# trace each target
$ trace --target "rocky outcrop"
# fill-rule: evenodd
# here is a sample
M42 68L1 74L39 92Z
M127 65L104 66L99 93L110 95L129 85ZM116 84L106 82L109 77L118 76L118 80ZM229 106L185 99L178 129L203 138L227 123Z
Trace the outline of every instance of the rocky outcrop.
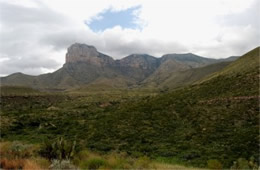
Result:
M95 47L94 46L90 46L85 44L75 43L69 47L66 56L66 64L71 63L83 62L86 63L93 65L99 66L103 66L109 64L113 64L114 62L114 60L110 57L106 55L99 53Z

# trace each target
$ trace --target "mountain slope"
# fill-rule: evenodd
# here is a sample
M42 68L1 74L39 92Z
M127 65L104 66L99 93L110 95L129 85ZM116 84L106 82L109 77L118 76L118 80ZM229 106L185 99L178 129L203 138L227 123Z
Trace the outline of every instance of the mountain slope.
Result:
M145 98L135 102L127 103L113 109L109 109L101 116L95 127L96 133L88 139L91 144L97 139L99 139L98 143L91 146L101 150L105 147L109 148L127 151L129 153L144 153L156 157L161 156L170 158L174 157L181 161L188 162L197 166L206 166L208 160L213 159L217 159L223 164L224 168L230 168L235 160L241 157L249 160L250 157L259 158L258 152L259 148L258 142L259 128L259 47L246 54L213 77L198 84L171 92L154 98ZM242 64L244 69L239 69ZM106 133L106 137L101 135Z
M206 58L192 54L191 52L186 54L168 54L163 56L160 60L160 65L158 69L151 75L141 83L142 87L165 88L175 88L180 86L187 85L199 80L208 75L221 70L226 66L232 61L236 60L236 58L232 57L225 59L218 59L220 60Z
M221 70L230 64L232 62L222 62L220 63L212 64L202 67L187 69L181 70L183 71L174 71L160 72L162 73L157 72L149 77L144 81L141 83L142 87L163 88L167 88L173 89L182 86L188 85L193 83L204 78L213 73L217 72Z
M167 54L161 57L161 63L165 62L167 60L173 60L179 62L184 63L189 66L193 68L199 67L210 64L217 62L217 60L215 59L211 59L202 57L191 53L186 53L188 54Z
M158 59L152 56L144 54L134 54L117 61L118 67L118 71L122 73L124 76L132 78L138 81L138 82L143 80L153 73L158 67L159 66L159 62Z

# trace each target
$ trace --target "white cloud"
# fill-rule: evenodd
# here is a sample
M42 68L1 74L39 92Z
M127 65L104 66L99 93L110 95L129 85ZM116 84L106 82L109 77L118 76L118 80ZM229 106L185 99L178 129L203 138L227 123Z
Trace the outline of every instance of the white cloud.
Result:
M157 56L167 53L174 53L191 52L208 57L217 58L227 57L231 55L239 55L259 45L259 1L255 0L165 0L97 0L93 1L87 0L0 0L0 74L5 75L16 72L24 72L30 74L39 74L45 72L52 71L62 66L65 60L66 47L75 42L85 43L96 46L98 50L115 58L121 58L132 53L146 53ZM114 27L98 33L93 32L84 22L89 22L101 12L110 8L116 11L124 10L139 5L142 7L136 14L140 19L136 22L142 25L143 30L124 29L119 26Z

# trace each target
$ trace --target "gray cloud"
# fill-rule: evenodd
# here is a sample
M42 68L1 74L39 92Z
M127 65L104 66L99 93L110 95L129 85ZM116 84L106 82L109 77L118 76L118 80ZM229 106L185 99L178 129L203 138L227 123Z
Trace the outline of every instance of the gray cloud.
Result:
M260 8L260 1L256 0L247 8L247 9L238 13L225 15L220 16L216 18L217 22L219 23L221 27L226 27L234 28L229 33L227 28L226 32L221 32L217 38L217 42L218 40L219 44L211 49L212 48L207 49L209 53L216 54L216 51L221 56L229 57L225 54L241 55L254 48L260 45L260 12L259 14ZM237 36L230 38L229 38L230 33Z
M230 14L222 16L221 16L217 18L219 22L223 25L236 26L247 26L249 25L254 27L255 28L259 28L260 20L259 21L260 16L260 12L259 14L260 8L260 1L256 0L254 0L250 7L243 11L239 13L234 14Z
M23 73L31 74L35 75L43 73L41 69L52 69L57 67L58 65L59 64L55 61L51 59L46 60L45 58L34 57L38 59L36 60L32 57L34 56L29 56L31 57L15 58L11 59L0 62L1 74L1 75L5 75L10 73L11 72L21 72L18 70L22 70Z
M42 68L51 70L56 69L64 63L59 63L49 56L50 53L66 49L70 45L75 42L85 43L96 46L98 50L114 57L115 58L121 58L132 53L147 53L157 55L167 52L178 51L183 51L184 47L176 43L171 44L156 42L156 40L143 41L137 40L130 42L126 42L123 40L118 40L118 34L109 34L103 33L106 35L101 36L93 32L82 22L85 27L81 29L74 25L74 21L63 15L52 10L43 4L39 3L37 8L31 8L0 2L0 23L1 27L0 34L1 40L0 52L1 58L6 58L10 59L0 62L0 74L5 75L17 72L22 72L35 75L42 73ZM66 56L56 56L61 58Z
M40 41L50 35L52 32L68 25L68 19L64 16L58 13L39 3L37 8L32 8L11 4L0 2L0 40L1 44L0 49L0 58L4 58L8 59L0 62L0 74L5 75L16 72L23 72L34 75L42 73L42 70L52 70L57 68L61 65L59 63L49 56L50 53L55 52L56 44L44 44Z
M105 40L105 45L102 46L101 45L99 49L113 56L113 57L118 59L126 56L127 55L135 53L139 53L144 54L144 53L156 56L157 57L161 57L163 54L176 52L177 53L182 53L187 51L187 48L179 43L174 42L170 43L167 43L159 42L156 40L144 40L146 41L141 40L137 40L129 42L117 41L111 37L110 39L110 37Z
M187 46L176 41L168 42L162 42L155 39L143 39L137 38L130 41L126 38L121 38L125 36L118 32L112 32L95 33L86 26L83 21L79 23L66 16L51 9L38 1L37 7L32 8L0 2L0 75L7 75L16 72L22 72L35 75L43 72L43 70L54 70L62 66L65 56L64 54L58 53L63 51L70 45L75 42L84 43L96 46L98 50L115 58L120 58L133 53L147 53L158 57L166 53L176 53L191 52L210 57L228 57L228 55L239 55L259 45L259 1L255 0L255 3L249 9L237 14L231 14L219 17L216 22L222 27L228 29L219 33L219 35L214 41L213 45L198 44L191 46ZM235 38L229 38L229 34L235 35ZM238 28L229 30L230 26Z

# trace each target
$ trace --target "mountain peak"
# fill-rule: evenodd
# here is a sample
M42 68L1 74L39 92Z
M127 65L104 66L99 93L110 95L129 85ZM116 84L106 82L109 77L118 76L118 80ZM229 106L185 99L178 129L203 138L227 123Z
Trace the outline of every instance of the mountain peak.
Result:
M95 47L93 46L85 45L87 44L74 43L68 48L66 56L66 63L71 63L89 61L99 56L99 53Z

